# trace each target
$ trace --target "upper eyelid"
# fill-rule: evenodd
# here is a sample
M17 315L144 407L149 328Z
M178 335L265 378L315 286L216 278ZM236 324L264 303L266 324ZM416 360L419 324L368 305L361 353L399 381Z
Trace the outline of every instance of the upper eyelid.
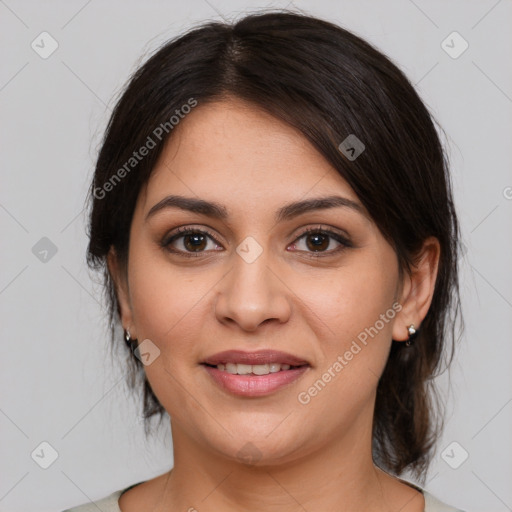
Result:
M346 231L339 228L335 228L328 226L318 225L314 227L307 227L297 236L300 237L310 232L324 232L330 235L337 235L343 238L350 238L350 235Z

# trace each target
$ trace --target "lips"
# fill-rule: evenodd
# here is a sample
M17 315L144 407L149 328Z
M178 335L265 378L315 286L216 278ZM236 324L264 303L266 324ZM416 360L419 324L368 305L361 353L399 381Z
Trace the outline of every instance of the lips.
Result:
M260 397L274 393L280 389L291 385L299 379L310 369L310 364L305 360L284 352L272 350L262 350L254 352L248 352L237 350L229 350L212 355L203 361L202 365L210 377L221 389L235 395L247 397Z
M271 350L262 350L253 352L249 352L238 350L229 350L212 355L201 363L211 366L216 366L220 364L226 364L230 363L234 364L251 365L277 364L288 365L294 367L309 365L308 361L297 357L291 354L279 351Z

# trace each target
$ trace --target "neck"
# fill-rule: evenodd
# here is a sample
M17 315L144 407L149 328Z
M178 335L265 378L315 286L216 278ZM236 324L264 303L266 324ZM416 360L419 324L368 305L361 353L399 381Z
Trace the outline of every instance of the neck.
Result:
M416 504L416 508L405 506L403 488L401 494L396 491L402 484L373 465L371 450L371 430L362 428L366 421L361 425L355 425L335 442L324 443L303 456L281 464L245 464L225 457L211 451L198 443L177 425L172 424L174 452L174 467L171 471L161 499L162 510L189 510L234 512L242 509L246 511L290 512L299 510L376 511L399 509L403 512L421 510ZM418 492L409 487L408 501Z

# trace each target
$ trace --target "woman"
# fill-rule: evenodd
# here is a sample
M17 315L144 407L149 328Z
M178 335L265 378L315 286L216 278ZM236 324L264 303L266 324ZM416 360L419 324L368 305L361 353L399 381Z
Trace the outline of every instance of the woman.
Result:
M139 377L144 390L144 417L170 415L175 461L170 472L114 493L100 501L70 510L136 511L327 510L427 512L456 511L418 486L398 477L407 469L423 481L441 427L431 380L441 365L459 308L457 272L458 226L444 153L430 115L406 77L386 57L358 37L326 21L287 12L250 15L234 24L208 23L163 46L134 75L114 110L101 148L92 185L88 262L104 271L113 337L118 344L118 326L122 326L133 365L130 384Z

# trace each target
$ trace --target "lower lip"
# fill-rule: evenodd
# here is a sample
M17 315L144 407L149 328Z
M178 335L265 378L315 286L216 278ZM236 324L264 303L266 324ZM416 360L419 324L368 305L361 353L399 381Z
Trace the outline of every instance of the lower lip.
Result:
M203 365L203 366L215 382L222 388L236 395L250 397L264 396L293 383L302 376L309 367L304 365L300 367L259 376L255 375L245 375L231 374L225 371L221 371L214 367Z

